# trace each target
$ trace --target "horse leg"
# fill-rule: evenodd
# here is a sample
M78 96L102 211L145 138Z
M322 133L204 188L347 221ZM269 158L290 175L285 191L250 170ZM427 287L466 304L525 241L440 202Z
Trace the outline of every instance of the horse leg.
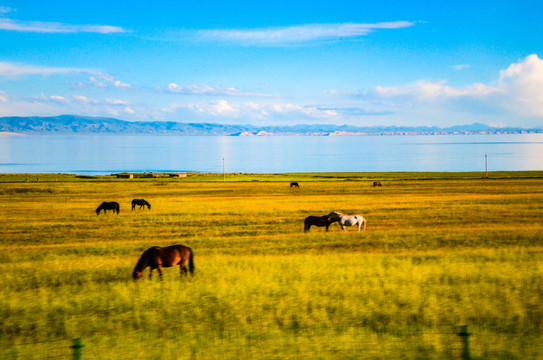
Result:
M185 265L186 262L184 262L179 265L180 267L180 275L181 277L185 275L186 277L187 273L187 269Z
M163 279L162 272L162 266L159 264L157 267L158 272L159 276L160 281L161 280Z
M149 280L153 279L152 278L152 276L154 269L152 268L150 268L149 276Z
M340 222L341 229L344 231L346 231L344 224L341 224Z

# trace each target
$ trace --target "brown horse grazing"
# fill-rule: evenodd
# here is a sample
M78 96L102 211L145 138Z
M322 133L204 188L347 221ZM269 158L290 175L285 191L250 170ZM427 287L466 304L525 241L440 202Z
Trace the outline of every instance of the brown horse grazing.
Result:
M152 247L143 252L135 267L132 275L135 281L143 275L144 268L150 267L149 279L153 278L152 277L153 270L157 269L161 280L162 278L162 267L172 267L178 265L180 266L180 272L181 276L187 274L186 264L188 263L190 273L193 274L195 269L192 250L188 247L181 245L173 245L166 247Z
M293 187L299 188L299 186L298 182L291 182L290 185L291 189Z
M132 207L132 210L134 210L136 206L139 206L139 210L140 210L146 206L147 206L150 211L151 207L151 204L144 199L133 199L131 203Z
M108 213L107 212L107 210L112 210L118 214L119 214L120 208L119 204L116 202L103 202L96 210L96 214L99 215L101 210L104 210L104 214Z
M374 183L373 181L373 187L381 187L382 185L379 181L375 181Z
M326 227L326 231L328 231L330 225L336 221L335 219L332 219L327 216L323 216L319 217L315 216L310 216L304 219L304 230L305 232L309 232L310 228L312 225L320 227Z

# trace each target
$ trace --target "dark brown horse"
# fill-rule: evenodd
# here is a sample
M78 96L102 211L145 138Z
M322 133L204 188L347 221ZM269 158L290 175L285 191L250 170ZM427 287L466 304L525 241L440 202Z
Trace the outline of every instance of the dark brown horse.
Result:
M140 210L146 206L147 206L150 211L151 207L151 204L145 200L143 199L133 199L131 203L132 207L132 210L134 210L136 206L139 206L139 210Z
M299 186L298 182L291 182L290 185L291 189L293 187L299 188Z
M373 181L373 187L381 187L382 185L379 181L375 181L374 183Z
M327 216L320 216L322 217L314 216L308 216L304 221L304 231L307 232L309 231L311 226L326 227L326 231L328 231L329 227L332 223L336 221L337 220L331 219Z
M99 215L101 210L104 210L104 214L108 213L107 212L107 210L112 210L118 214L119 214L120 208L119 204L116 202L103 202L96 210L96 214Z
M151 279L153 271L157 269L160 277L162 280L162 267L172 267L178 265L180 266L180 274L185 276L187 272L186 265L188 263L190 273L193 274L195 269L192 250L188 247L181 245L173 245L166 247L152 247L143 252L135 267L132 275L135 280L141 277L145 268L150 267L149 279Z

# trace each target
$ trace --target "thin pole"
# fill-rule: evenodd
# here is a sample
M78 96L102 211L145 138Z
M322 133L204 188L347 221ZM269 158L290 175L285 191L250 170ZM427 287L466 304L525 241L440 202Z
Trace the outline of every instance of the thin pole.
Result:
M488 164L487 159L487 155L485 152L485 175L487 179L488 177Z
M81 340L80 338L76 338L74 339L73 340L73 344L71 347L73 350L73 359L76 360L80 360L81 358L81 350L84 346L83 344L82 346Z
M468 326L465 325L461 327L461 331L458 335L462 338L463 346L462 359L465 360L470 360L470 355L469 340L469 336L471 335L468 331Z

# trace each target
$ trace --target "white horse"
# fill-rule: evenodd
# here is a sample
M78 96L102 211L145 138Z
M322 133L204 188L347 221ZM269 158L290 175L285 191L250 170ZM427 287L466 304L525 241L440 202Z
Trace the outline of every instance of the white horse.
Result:
M352 226L357 225L359 231L365 231L366 227L366 220L360 215L352 215L348 216L338 212L332 212L328 215L328 219L338 221L340 225L342 230L345 231L345 226Z

